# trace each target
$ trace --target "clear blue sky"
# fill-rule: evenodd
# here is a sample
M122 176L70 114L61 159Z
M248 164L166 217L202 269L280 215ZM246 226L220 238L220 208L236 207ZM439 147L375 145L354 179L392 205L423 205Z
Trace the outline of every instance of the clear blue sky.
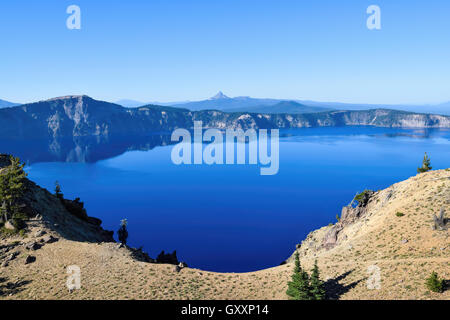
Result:
M0 2L0 99L23 102L70 94L86 94L98 99L112 101L125 98L147 101L199 100L211 96L219 90L230 96L247 95L258 97L370 103L436 103L450 100L450 0L370 0L328 0L126 0L53 0L11 0ZM381 7L382 30L371 31L366 28L366 8L373 3ZM66 9L71 3L81 7L82 30L68 30L66 26Z

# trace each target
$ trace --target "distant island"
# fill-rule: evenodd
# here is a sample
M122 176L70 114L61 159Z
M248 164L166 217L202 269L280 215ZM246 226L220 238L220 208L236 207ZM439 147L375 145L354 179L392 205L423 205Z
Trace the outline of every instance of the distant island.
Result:
M226 112L215 110L208 110L192 111L187 109L164 106L150 105L137 108L126 108L116 104L95 100L87 96L66 96L43 101L0 109L0 139L27 139L96 136L110 137L115 136L145 136L153 132L169 132L177 128L193 128L193 121L202 121L204 126L208 128L272 129L277 128L281 129L319 127L346 126L370 126L396 128L450 128L450 116L416 113L396 110L382 109L351 111L341 111L337 110L302 114L293 114L285 113L275 114L240 112Z

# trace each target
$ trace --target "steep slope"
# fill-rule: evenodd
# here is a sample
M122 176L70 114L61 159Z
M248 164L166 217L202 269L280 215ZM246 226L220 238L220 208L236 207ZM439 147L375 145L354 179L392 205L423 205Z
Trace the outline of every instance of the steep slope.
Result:
M325 276L334 279L330 284L332 296L350 299L426 299L431 298L450 299L450 291L440 294L431 293L424 287L425 280L434 270L449 283L450 275L450 244L449 233L450 221L449 217L450 207L450 169L421 174L377 192L367 192L356 208L347 206L342 209L339 222L310 233L297 249L300 254L302 263L309 269L316 258ZM367 288L367 282L377 268L380 273L380 290L371 290ZM441 211L446 215L446 224L443 228L435 226L433 217L440 215ZM292 257L287 261L293 261Z
M168 107L167 113L163 107L151 106L133 109L128 109L118 105L92 99L86 96L68 96L0 110L0 137L9 139L20 138L20 139L62 137L92 136L144 135L151 132L163 130L170 130L177 126L189 126L186 115L187 111ZM166 114L170 113L170 117Z
M433 229L433 216L442 209L448 213L450 209L450 169L425 173L396 184L384 190L368 194L356 209L345 208L340 222L312 232L298 248L303 266L309 270L316 258L330 299L450 299L450 290L440 294L429 292L424 285L425 279L434 270L447 281L450 277L450 252L448 228ZM13 252L19 253L7 266L0 266L0 299L287 299L285 292L293 269L292 262L276 267L251 273L217 273L188 268L184 268L179 272L171 265L140 262L133 256L132 251L113 243L105 243L75 240L58 232L53 221L45 224L47 211L43 210L43 220L30 221L30 232L23 237L0 239L0 264ZM67 278L67 266L76 265L81 269L81 289L69 292L65 285ZM47 243L40 249L32 251L25 248L30 241L39 241L38 230L43 230L61 237L57 242ZM372 290L367 288L368 269L371 265L380 268L380 289ZM86 225L67 224L79 235ZM37 261L27 264L23 263L28 254L34 255ZM58 224L68 215L60 207ZM38 202L52 201L46 196L42 199L36 196ZM404 216L398 217L396 212L402 212Z
M40 187L30 180L25 179L25 192L19 203L22 208L21 211L28 217L29 227L33 229L38 226L40 226L54 236L77 241L100 242L104 241L109 242L113 241L112 233L101 228L101 220L95 218L89 217L84 209L83 204L77 199L72 201L65 199L61 200L46 190ZM9 156L0 154L0 173L1 175L5 167L10 165ZM0 216L0 223L4 221Z
M450 128L450 116L445 116L413 113L393 110L337 111L301 114L226 113L220 111L208 110L193 112L186 109L150 105L132 109L109 103L95 100L86 96L68 96L10 108L0 109L0 139L27 139L96 136L108 137L117 136L144 136L157 132L170 132L176 128L193 128L193 121L203 121L203 126L207 128L240 128L244 129L277 128L296 128L326 126L370 126L416 128Z

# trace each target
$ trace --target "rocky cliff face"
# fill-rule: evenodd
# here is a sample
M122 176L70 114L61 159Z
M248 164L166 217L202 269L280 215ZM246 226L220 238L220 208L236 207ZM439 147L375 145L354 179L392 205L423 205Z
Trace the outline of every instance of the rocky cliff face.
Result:
M132 109L125 108L115 104L95 100L86 96L68 96L0 110L0 138L9 139L23 139L46 138L92 136L140 136L147 135L153 132L169 132L177 128L193 128L193 121L203 121L204 127L215 128L267 129L276 128L295 128L329 126L368 126L418 128L450 128L450 116L422 114L391 110L343 111L336 111L308 114L269 114L247 113L227 113L211 110L192 112L186 109L181 109L149 105L144 107Z

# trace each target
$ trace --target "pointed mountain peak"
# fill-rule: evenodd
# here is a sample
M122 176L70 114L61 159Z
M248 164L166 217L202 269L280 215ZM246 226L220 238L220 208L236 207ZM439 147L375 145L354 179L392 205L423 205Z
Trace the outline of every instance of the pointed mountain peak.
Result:
M216 95L209 99L212 100L227 99L229 99L229 97L222 93L224 92L220 91L216 94Z

